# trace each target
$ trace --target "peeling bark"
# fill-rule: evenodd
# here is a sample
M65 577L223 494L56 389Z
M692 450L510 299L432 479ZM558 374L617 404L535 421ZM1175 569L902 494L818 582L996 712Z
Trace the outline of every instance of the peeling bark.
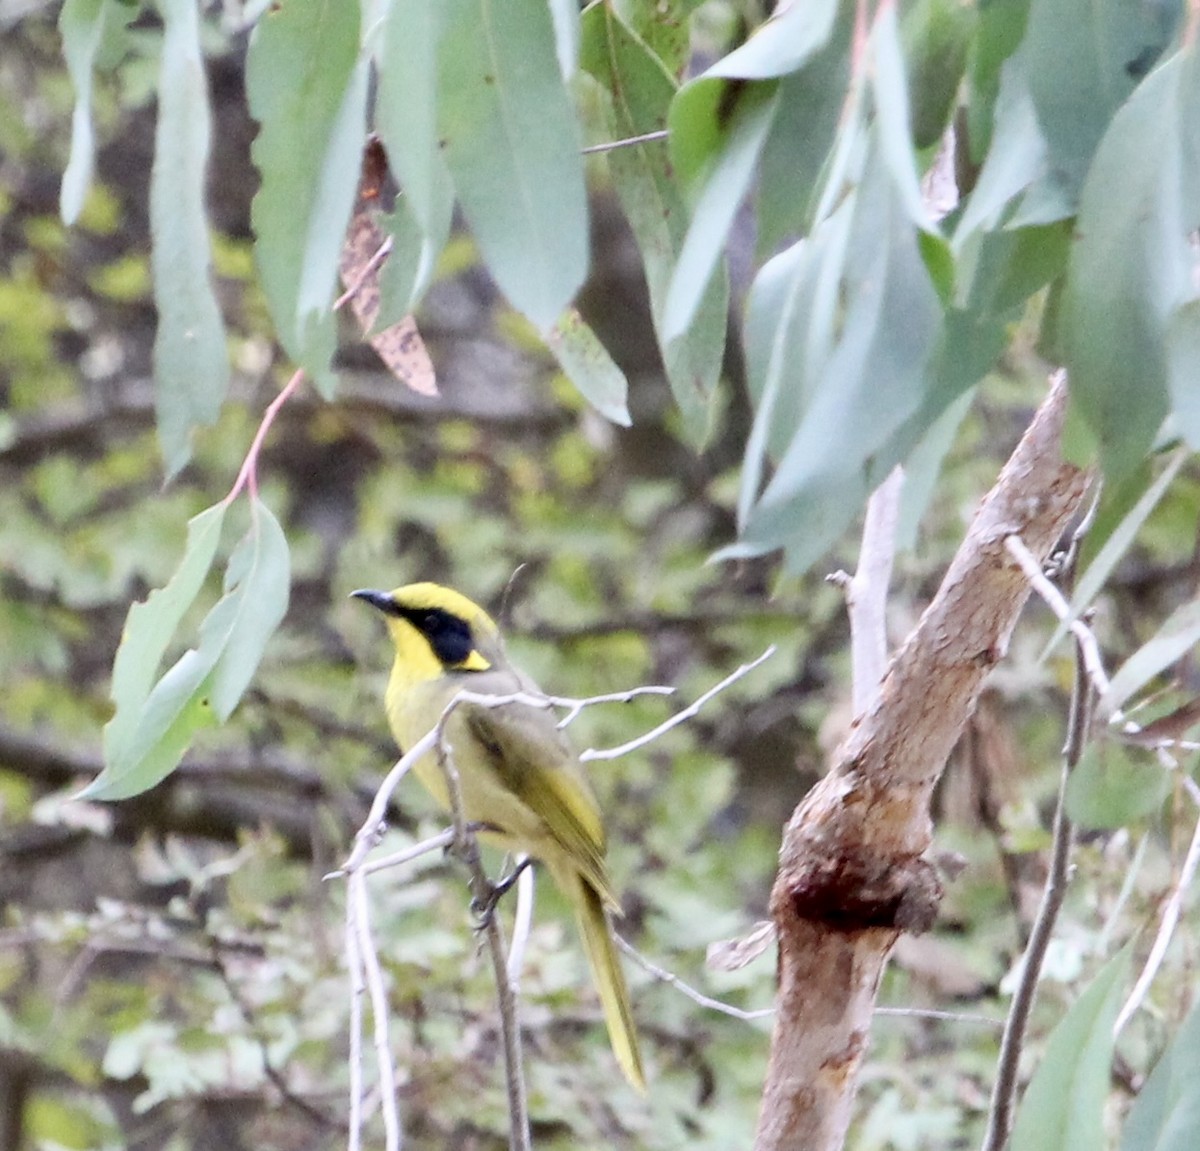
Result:
M836 1151L844 1141L879 984L887 958L901 931L927 931L935 918L942 889L933 867L922 857L931 840L930 801L934 787L992 669L1004 657L1013 628L1031 589L1004 547L1005 538L1016 533L1040 560L1049 555L1085 494L1090 476L1060 458L1060 441L1066 402L1066 380L1058 379L974 519L933 601L892 661L878 691L838 751L829 774L800 803L785 830L770 906L779 941L779 984L776 1021L756 1140L757 1151Z

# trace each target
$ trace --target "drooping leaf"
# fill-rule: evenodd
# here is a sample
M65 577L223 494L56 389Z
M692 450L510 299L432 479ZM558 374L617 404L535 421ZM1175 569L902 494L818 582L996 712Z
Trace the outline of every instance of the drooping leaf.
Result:
M1051 1034L1043 1056L1019 1106L1010 1143L1011 1151L1091 1151L1104 1146L1104 1108L1108 1093L1114 1037L1113 1028L1131 958L1127 948L1106 963Z
M1175 425L1192 450L1200 450L1200 387L1196 386L1200 373L1200 296L1180 304L1168 317L1166 340L1168 386Z
M92 121L92 89L94 61L102 39L105 11L112 5L106 0L66 0L59 17L59 29L63 42L63 52L76 96L72 117L72 130L69 160L63 177L60 195L60 213L65 224L72 225L78 217L91 181L95 148Z
M1184 194L1184 140L1196 127L1181 118L1180 78L1186 74L1179 54L1150 74L1118 112L1096 153L1083 191L1062 316L1064 346L1071 380L1072 404L1096 437L1106 475L1118 481L1139 463L1150 447L1168 410L1167 328L1173 308L1192 295L1192 257L1186 237L1196 226L1200 205L1189 203Z
M577 120L557 62L554 28L544 0L456 0L442 35L438 60L438 123L443 152L465 214L489 268L510 301L545 333L571 302L588 269L588 214Z
M801 235L810 226L814 196L824 163L830 152L845 102L850 76L850 40L853 12L849 5L841 5L839 18L827 44L800 69L780 79L777 109L763 147L756 198L759 252L766 255L776 253L784 240Z
M1122 0L1031 0L1024 46L1028 61L1029 86L1039 123L1048 143L1050 160L1075 192L1081 186L1095 150L1117 110L1152 66L1173 33L1180 9L1171 5L1130 4Z
M379 76L375 115L376 125L386 148L388 163L403 191L389 227L394 243L393 259L385 278L408 279L404 301L393 309L384 304L385 321L393 322L413 310L432 279L437 260L449 236L454 204L454 188L440 150L437 123L437 57L445 7L416 0L396 0L388 6L377 62ZM412 266L409 275L401 276L401 265ZM406 260L399 259L403 251L411 253Z
M437 394L436 378L430 357L411 314L402 313L398 320L379 328L383 274L396 255L394 241L389 251L388 240L376 220L379 191L387 170L382 147L372 141L364 153L358 200L344 241L339 268L341 280L349 296L349 306L359 323L364 336L390 371L416 393L429 396ZM413 270L411 263L400 275L405 281L392 290L411 291ZM412 250L398 254L401 260L410 259Z
M836 19L838 6L835 0L813 0L813 2L779 6L774 14L755 31L746 42L713 65L707 72L707 76L755 80L775 79L796 71L827 43Z
M977 7L955 0L916 0L904 14L901 31L908 76L908 96L914 143L919 150L930 147L940 139L953 110L978 21Z
M710 281L690 329L673 341L663 339L663 318L670 279L687 231L687 212L665 142L654 141L609 152L606 158L620 201L633 231L643 261L655 327L667 377L682 416L686 433L694 443L703 443L709 432L725 342L728 278L723 266ZM581 65L611 96L611 121L613 138L628 138L664 130L677 83L658 58L606 5L594 5L584 12Z
M137 696L153 676L172 631L150 631L151 624L176 624L194 598L212 557L224 505L219 505L196 519L183 565L158 600L143 605L135 628L131 619L121 651L127 664L121 698L117 698L118 669L114 668L114 695L120 708L129 699L136 709L116 717L106 730L105 769L81 794L83 798L113 800L136 795L157 784L174 769L199 729L227 720L256 669L266 642L285 613L289 591L287 542L274 516L257 500L253 502L251 527L230 556L223 595L201 622L197 647L187 650L138 702Z
M113 665L112 697L116 710L104 728L104 771L86 790L85 795L108 799L105 790L116 768L131 760L142 719L164 654L185 614L199 595L219 545L226 504L214 504L188 522L184 555L167 585L151 593L144 603L131 606Z
M331 310L341 241L350 215L364 133L365 72L357 67L359 46L359 8L357 0L332 5L323 0L291 0L266 11L253 32L247 62L247 92L251 113L261 126L251 152L263 179L252 208L256 257L270 310L283 347L315 380L325 396L332 395L336 382L328 367L336 346L336 321Z
M267 506L256 499L252 504L252 525L231 555L225 578L223 603L231 603L229 623L218 628L214 623L212 645L219 646L212 686L212 705L219 721L226 721L247 687L260 661L267 642L285 615L289 599L290 585L289 551L287 541L278 522ZM201 628L201 647L206 643L207 621Z
M613 360L595 334L573 307L558 321L547 336L547 344L565 373L582 395L606 418L621 426L629 426L631 422L627 406L627 382L624 374Z
M1169 772L1145 752L1132 749L1114 739L1090 742L1079 762L1072 770L1066 792L1067 811L1076 824L1085 829L1112 829L1127 826L1157 810L1169 794L1172 786Z
M990 152L996 101L1001 85L1001 74L1006 62L1018 48L1024 36L1030 0L993 0L978 6L978 31L972 42L968 60L966 83L966 131L970 162L979 165Z
M216 421L228 387L229 367L224 328L210 276L210 250L204 192L210 137L210 116L197 6L190 0L161 0L164 28L150 202L154 296L158 318L154 347L157 425L168 475L176 474L191 456L190 437L193 428Z
M877 138L873 136L866 168L856 194L843 267L831 286L847 303L836 324L830 321L788 351L792 363L807 358L808 378L816 382L791 442L743 528L742 542L762 550L786 546L789 565L799 571L816 560L842 533L869 493L920 436L941 409L931 412L924 426L912 419L925 408L926 373L939 339L941 309L924 264L903 194L894 185Z
M548 0L553 23L557 58L564 82L570 82L577 72L581 33L579 5L573 0Z
M124 758L140 713L149 695L163 657L183 617L200 593L215 556L227 505L219 503L190 519L184 555L172 577L163 588L152 591L145 602L131 605L113 666L111 694L116 710L104 731L104 757L107 766Z
M1193 600L1176 609L1161 626L1152 638L1131 655L1114 675L1097 702L1097 713L1101 716L1110 716L1161 672L1182 658L1200 639L1200 601Z
M1002 69L995 104L995 123L991 135L991 146L957 227L954 241L956 249L961 249L967 239L979 231L995 228L1005 211L1017 197L1046 173L1048 164L1046 143L1037 122L1036 111L1028 87L1025 53L1019 51L1007 60Z
M683 335L692 324L722 258L730 228L748 190L764 143L777 109L777 85L761 84L746 92L748 99L741 100L731 121L724 146L713 163L694 207L690 226L668 289L663 318L663 338L669 342Z
M1200 1063L1200 1006L1195 1006L1173 1037L1134 1100L1127 1116L1119 1151L1189 1151L1194 1145L1200 1125L1200 1084L1194 1070Z
M760 489L767 456L778 461L795 435L802 416L812 398L830 345L837 307L837 286L840 281L853 205L849 199L830 217L820 223L813 233L764 265L755 280L748 298L745 337L748 385L757 411L745 451L738 507L739 526L747 522Z

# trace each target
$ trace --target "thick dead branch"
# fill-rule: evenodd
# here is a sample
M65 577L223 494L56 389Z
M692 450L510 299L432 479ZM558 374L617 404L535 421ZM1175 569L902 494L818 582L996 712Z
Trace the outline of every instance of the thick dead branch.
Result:
M935 918L941 891L933 866L922 858L931 838L930 794L991 670L1004 655L1016 620L1031 591L1028 580L1004 547L1007 536L1018 533L1039 561L1049 554L1084 496L1089 475L1060 459L1060 439L1066 400L1065 380L1058 379L977 514L935 598L891 664L878 694L839 750L831 770L797 808L785 830L771 907L779 938L778 1013L756 1140L758 1151L800 1148L829 1151L842 1147L879 983L889 953L901 931L926 931Z

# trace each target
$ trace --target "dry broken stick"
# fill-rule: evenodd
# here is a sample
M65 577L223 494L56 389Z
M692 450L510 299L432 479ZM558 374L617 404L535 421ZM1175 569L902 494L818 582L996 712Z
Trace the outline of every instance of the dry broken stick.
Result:
M938 592L903 647L894 655L880 690L837 753L831 771L798 806L785 831L770 907L779 937L778 1011L756 1140L758 1151L803 1147L812 1151L834 1151L842 1146L883 969L900 931L926 931L936 915L941 889L932 865L922 857L931 840L930 803L933 789L993 667L1002 657L1031 586L1004 546L1007 536L1018 533L1035 556L1046 557L1082 501L1090 476L1061 459L1060 444L1067 384L1059 377L978 513Z

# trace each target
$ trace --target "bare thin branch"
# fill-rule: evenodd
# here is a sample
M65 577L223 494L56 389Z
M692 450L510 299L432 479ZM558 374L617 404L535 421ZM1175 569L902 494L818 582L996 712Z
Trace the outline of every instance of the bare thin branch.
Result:
M1005 540L1005 547L1019 565L1033 588L1060 621L1069 623L1069 627L1080 648L1085 666L1098 695L1102 695L1107 690L1109 683L1095 636L1081 619L1072 620L1069 604L1060 591L1045 575L1040 564L1018 535L1010 535Z
M504 933L498 916L491 909L484 914L483 929L493 967L505 1060L505 1068L510 1120L509 1141L510 1151L531 1151L532 1144L529 1121L518 1014L518 986L510 977ZM454 697L443 711L435 731L438 761L446 781L455 833L455 850L469 869L473 899L480 907L487 907L492 893L492 885L485 872L476 836L466 817L460 776L445 736L446 723L454 710L472 698L472 693L463 692Z
M1087 740L1096 692L1084 645L1077 637L1075 677L1055 815L1050 865L1038 912L1031 929L1022 964L1020 975L1002 1037L996 1078L983 1147L984 1151L1003 1151L1011 1134L1019 1077L1019 1062L1045 956L1066 894L1074 836L1073 824L1066 811L1066 793L1070 774L1079 761ZM1011 554L1015 537L1011 536L1005 542ZM1058 595L1058 589L1046 581L1048 587ZM1039 577L1045 578L1035 560ZM1069 581L1072 572L1064 574Z
M1180 872L1163 906L1159 927L1143 968L1129 996L1119 1012L1114 1025L1114 1036L1119 1035L1143 1002L1162 962L1180 917L1183 901L1193 882L1200 862L1200 819L1198 819ZM1200 792L1192 779L1184 775L1192 801L1200 807Z
M582 155L602 153L650 142L665 141L669 135L668 130L657 130L637 136L591 145L581 149Z
M761 665L775 653L776 645L771 645L756 659L741 666L720 682L699 697L690 705L650 731L637 738L615 748L601 750L589 749L579 756L581 762L619 758L656 740L668 731L696 715L706 703L733 683Z

